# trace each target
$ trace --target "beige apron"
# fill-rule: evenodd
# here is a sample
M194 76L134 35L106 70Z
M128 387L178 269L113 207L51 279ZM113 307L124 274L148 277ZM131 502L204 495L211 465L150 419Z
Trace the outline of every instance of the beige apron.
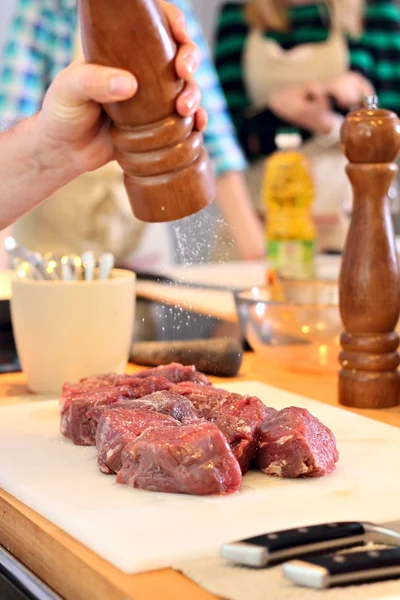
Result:
M335 26L326 42L300 45L289 50L284 50L273 40L265 38L261 32L254 30L248 35L244 57L244 68L247 90L254 108L261 110L266 107L272 95L288 86L303 85L311 81L323 83L345 74L349 68L349 59L346 41ZM318 233L319 249L339 250L343 248L348 225L348 217L346 213L351 206L351 188L345 172L346 160L341 150L339 139L340 126L342 118L337 114L334 128L328 137L317 135L303 144L301 150L311 160L316 190L314 212ZM261 161L248 171L248 181L254 198L259 197L260 184L265 162Z
M166 225L146 225L133 216L123 183L122 171L115 161L93 172L86 173L59 190L54 195L33 211L19 220L14 227L14 234L18 242L43 253L50 251L57 255L73 252L78 253L89 250L100 253L106 251L114 253L117 263L121 264L134 254L138 261L138 266L145 268L167 264L172 260L171 244ZM77 35L75 58L83 57L79 35Z

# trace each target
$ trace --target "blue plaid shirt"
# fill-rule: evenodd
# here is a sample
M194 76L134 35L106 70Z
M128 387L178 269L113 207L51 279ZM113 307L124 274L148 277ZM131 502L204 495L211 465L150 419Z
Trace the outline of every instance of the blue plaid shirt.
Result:
M36 113L40 108L46 91L58 72L67 66L72 61L77 27L76 0L18 0L4 52L2 72L0 74L0 123L11 123ZM180 8L186 16L189 35L199 47L202 55L202 61L196 75L196 80L202 92L203 99L202 104L209 114L209 123L204 136L206 146L211 158L217 176L228 171L243 171L246 167L246 161L236 139L226 102L210 57L210 53L200 27L192 9L186 0L173 0L174 4Z

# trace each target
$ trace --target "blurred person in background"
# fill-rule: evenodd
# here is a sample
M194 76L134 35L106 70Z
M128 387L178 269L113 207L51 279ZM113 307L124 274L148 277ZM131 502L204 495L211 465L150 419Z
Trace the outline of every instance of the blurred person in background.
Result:
M340 146L340 128L345 114L354 107L359 107L366 95L378 94L380 106L400 113L400 14L395 1L331 0L249 0L238 4L231 2L224 4L220 12L216 38L215 58L217 70L241 144L252 166L250 183L259 187L265 158L275 150L275 135L281 128L294 127L300 131L303 142L301 149L311 162L316 188L315 213L320 250L342 251L345 239L351 207L351 188L345 172L346 161Z
M142 269L162 266L173 261L172 239L165 224L147 225L134 218L123 186L122 173L115 161L94 172L83 174L79 178L56 193L43 204L16 223L13 233L18 242L43 253L50 251L57 255L73 252L78 253L88 250L99 252L112 251L118 265ZM77 15L76 0L18 0L4 52L3 69L0 78L0 124L13 123L38 111L51 81L74 59L82 57ZM229 226L240 258L247 259L260 258L263 253L263 241L262 228L250 199L242 173L246 166L246 161L236 139L223 94L209 56L207 46L190 5L184 0L174 0L173 3L185 13L189 37L197 44L202 55L202 61L196 73L196 80L201 89L204 107L209 115L209 125L204 134L205 145L210 155L217 179L218 207Z

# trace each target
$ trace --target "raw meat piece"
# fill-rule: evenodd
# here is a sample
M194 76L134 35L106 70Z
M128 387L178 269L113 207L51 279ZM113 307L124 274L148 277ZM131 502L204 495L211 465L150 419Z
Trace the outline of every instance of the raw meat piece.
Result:
M225 398L230 395L230 392L222 389L209 386L200 385L192 382L182 382L171 387L171 391L175 392L184 396L190 400L201 417L208 419L212 410Z
M292 478L301 477L320 477L332 472L339 457L334 434L306 409L294 407L289 407L278 412L262 424L257 461L260 469L269 475Z
M69 438L77 445L95 445L96 425L88 414L89 410L97 404L108 405L116 402L124 398L131 398L135 395L132 388L125 386L110 388L93 388L88 390L84 395L69 399L63 403L61 412L60 425L60 430L63 435Z
M209 416L210 420L217 425L226 437L241 468L242 474L245 474L248 470L256 452L260 434L260 426L264 421L277 412L275 409L266 407L259 398L232 393L220 402L212 411Z
M224 436L216 426L210 423L202 423L175 428L169 427L149 428L139 437L127 446L122 454L122 467L117 476L117 482L145 490L169 493L182 493L199 495L228 494L239 490L241 483L241 473L240 468Z
M96 406L89 412L89 416L97 423L105 410L121 408L139 409L144 410L149 410L165 414L171 416L175 419L185 424L199 419L197 412L194 408L189 400L182 396L167 390L153 393L137 399L123 399L119 401L111 406Z
M117 473L121 467L121 454L127 444L135 439L149 427L157 427L161 426L168 427L180 426L180 423L171 417L157 412L146 410L136 410L120 408L118 409L114 408L105 411L99 422L96 435L96 445L98 453L98 465L100 470L104 473Z
M82 393L92 389L101 388L117 387L126 385L132 379L132 375L123 374L110 373L104 374L81 379L78 383L64 383L62 390L61 399L69 399Z
M135 387L143 385L143 378L138 378L132 375L123 374L109 373L110 374L98 375L80 380L80 382L75 384L67 383L63 385L60 401L61 410L64 403L72 398L85 393L89 390L100 388L126 386L130 386ZM149 388L147 393L163 389L168 389L171 384L167 379L160 377L149 377L151 383L148 383Z
M166 378L172 383L177 383L185 381L189 381L204 385L211 386L212 384L206 375L196 370L195 366L184 366L178 363L172 363L170 364L148 369L135 373L135 377L142 377L157 376Z
M76 445L95 445L95 439L97 422L92 419L89 413L97 406L113 404L124 398L138 398L148 395L156 390L168 389L171 384L167 380L162 378L151 377L146 379L130 378L129 385L114 387L104 387L82 388L76 396L65 397L60 399L61 413L61 418L60 429L62 434L70 438Z

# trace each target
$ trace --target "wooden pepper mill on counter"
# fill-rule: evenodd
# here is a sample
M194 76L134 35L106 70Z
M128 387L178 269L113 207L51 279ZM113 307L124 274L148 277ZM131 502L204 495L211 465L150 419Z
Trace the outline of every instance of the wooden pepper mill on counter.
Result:
M194 117L181 118L175 110L176 99L185 83L176 76L174 61L177 49L165 17L157 0L78 0L83 47L86 60L93 63L124 69L134 74L138 82L138 91L134 98L127 101L105 105L104 109L112 121L112 132L117 160L124 172L124 182L134 215L144 222L165 222L179 219L199 211L213 201L216 195L215 182L209 158L203 147L202 133L194 130Z
M400 275L388 196L388 191L397 171L396 160L400 150L400 122L396 114L378 108L376 97L366 99L366 108L349 113L343 125L341 137L344 151L349 161L346 170L353 188L353 210L343 258L340 279L340 311L345 331L341 337L342 351L340 355L341 370L339 377L339 402L343 405L361 408L382 408L395 406L400 403L400 378L398 370L399 360L398 352L399 338L395 331L400 311Z

